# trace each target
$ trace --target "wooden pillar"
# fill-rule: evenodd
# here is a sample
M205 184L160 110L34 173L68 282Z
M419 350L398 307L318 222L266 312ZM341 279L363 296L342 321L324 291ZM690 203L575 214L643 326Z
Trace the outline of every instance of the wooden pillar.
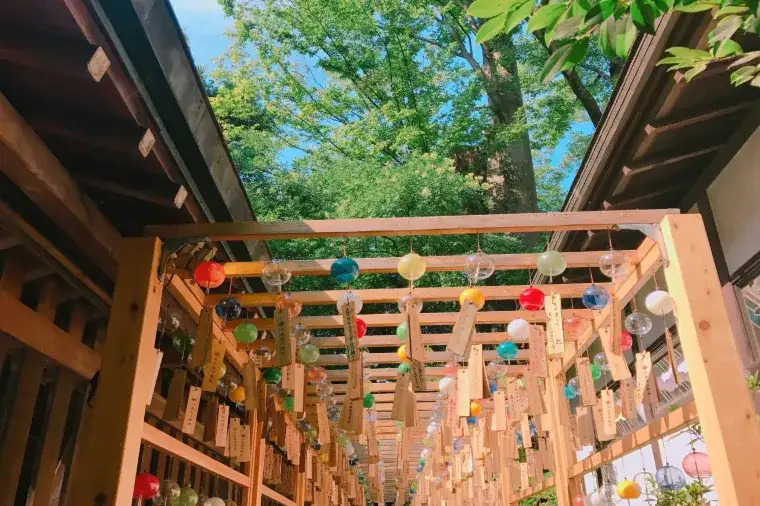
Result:
M97 444L86 444L83 464L72 478L68 504L74 504L127 506L131 504L134 479L136 473L148 390L147 382L151 380L152 352L154 347L163 286L158 274L162 242L154 238L124 238L114 298L104 346L98 387L95 398L91 432L86 437Z
M562 424L559 409L559 403L567 402L561 393L563 388L562 359L551 359L549 366L549 374L546 379L547 403L546 408L550 418L553 457L555 470L554 476L557 500L558 506L571 506L569 475L569 467L572 457L568 454L567 435Z
M742 373L743 369L721 292L720 284L701 216L689 214L669 216L663 219L660 226L669 264L664 270L669 291L676 303L678 330L689 374L699 418L703 431L719 500L722 506L742 506L757 503L758 480L760 476L760 461L752 456L760 455L760 431Z

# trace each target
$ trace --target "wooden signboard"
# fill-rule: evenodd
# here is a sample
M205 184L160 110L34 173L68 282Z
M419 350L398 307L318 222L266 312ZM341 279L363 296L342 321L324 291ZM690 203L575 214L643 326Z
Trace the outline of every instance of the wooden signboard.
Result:
M591 407L593 415L595 429L596 431L596 439L599 441L607 441L615 439L616 432L607 432L605 428L603 410L603 402L598 402L597 404Z
M274 359L274 365L278 367L282 367L290 364L294 362L293 357L293 347L291 341L290 324L289 313L287 309L275 309L274 314L274 336L276 353Z
M243 365L243 385L245 393L245 408L248 410L252 410L256 408L257 402L257 391L256 384L257 380L256 373L256 368L253 362L250 360Z
M623 354L621 346L622 326L622 314L620 301L617 297L613 295L610 302L611 308L611 316L612 322L611 326L610 347L610 353L617 355L621 355Z
M478 309L477 306L467 299L459 312L452 334L452 336L447 346L447 351L453 353L458 356L463 357L469 353L469 348L474 328Z
M219 411L220 404L216 397L213 397L207 404L206 411L206 415L203 422L204 426L203 441L212 443L216 440L217 418Z
M564 345L561 298L559 294L551 294L545 297L545 309L547 321L546 326L546 335L547 337L546 352L549 358L561 358L564 354Z
M237 458L238 462L249 462L250 460L252 447L251 432L251 426L246 424L240 426L240 447Z
M411 311L406 313L405 317L407 325L406 351L408 358L423 362L425 361L424 346L421 334L418 313Z
M173 371L172 377L164 409L163 419L167 421L177 421L180 419L182 407L185 396L185 386L187 375L187 371L183 369Z
M520 489L525 490L529 488L529 477L528 466L527 462L523 462L519 464Z
M182 425L182 432L188 434L194 434L195 430L195 425L197 420L198 412L200 406L201 388L195 386L191 386L188 395Z
M391 415L391 420L404 421L405 419L406 408L407 402L407 395L409 391L409 384L410 378L409 374L402 374L397 377Z
M214 445L223 448L227 446L229 414L230 410L229 406L225 405L219 405L217 410L215 438Z
M530 428L529 418L527 414L524 414L521 419L520 424L520 429L524 448L528 448L531 447L531 442L532 440Z
M194 368L198 367L207 362L207 357L209 346L209 342L212 338L214 308L210 307L204 307L199 315L198 326L195 335L195 342L189 362L189 366Z
M445 421L447 428L451 429L453 433L459 427L458 402L458 380L454 380L454 387L448 397L447 402L447 412Z
M594 383L590 367L590 361L588 357L579 357L576 361L576 371L580 390L581 398L583 406L592 406L596 404L597 400Z
M422 392L427 389L425 377L425 365L423 361L410 358L409 357L408 362L410 366L411 380L412 388L414 392Z
M595 443L593 430L592 414L589 407L580 406L576 409L575 416L577 433L581 445L592 445Z
M364 395L363 386L364 381L363 374L363 360L360 353L359 356L349 361L348 378L348 399L353 400L358 399L362 399Z
M467 368L459 368L457 371L457 387L456 391L457 395L457 414L461 417L466 417L470 415L469 379L469 373Z
M541 388L538 381L538 378L533 376L532 373L525 377L525 382L528 400L528 405L530 414L535 417L539 417L546 413L546 409L541 392Z
M241 439L242 435L241 430L240 418L234 417L230 419L229 427L228 444L229 456L236 459L239 457L241 449Z
M547 361L546 338L545 333L542 327L535 325L531 325L529 335L529 365L531 373L535 376L544 378L547 377L548 371Z
M636 377L635 400L636 404L645 403L648 399L647 390L652 379L653 375L653 366L650 352L636 353Z
M518 386L514 380L510 380L507 385L507 422L509 426L519 423L522 416L522 409L519 390Z
M218 383L221 376L225 351L224 343L220 340L213 338L210 341L210 352L207 360L203 367L203 377L202 390L208 392L215 392L218 386Z
M600 402L602 402L602 412L604 428L604 432L608 434L616 434L617 430L616 423L616 409L613 392L611 389L603 389L600 393Z
M628 420L635 420L637 417L637 412L635 398L635 381L631 378L627 378L620 381L620 386L619 391L621 403L622 416Z
M349 362L353 361L356 357L360 355L360 351L357 332L355 307L353 301L350 301L343 305L342 313L344 328L344 335L346 346L346 354Z
M506 412L506 403L505 392L502 390L498 390L493 395L494 403L493 426L493 430L498 431L504 431L507 429Z
M612 346L611 327L604 327L598 330L601 344L606 357L611 375L614 380L619 381L625 378L631 377L630 371L626 362L625 358L622 353L613 353Z

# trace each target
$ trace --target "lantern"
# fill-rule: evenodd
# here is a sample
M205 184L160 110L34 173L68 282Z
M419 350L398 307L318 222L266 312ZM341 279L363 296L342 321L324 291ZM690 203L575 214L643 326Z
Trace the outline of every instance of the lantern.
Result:
M420 279L426 270L426 261L419 255L412 252L405 255L398 261L397 269L400 275L404 278L412 281Z
M452 377L445 376L439 380L438 387L440 392L444 393L448 395L452 392L455 385L455 381Z
M630 262L627 253L623 252L624 251L611 250L602 255L599 262L600 271L606 276L612 279L616 279L629 271L630 267Z
M597 285L592 285L583 292L582 297L582 303L586 308L594 310L601 310L608 305L610 296L606 289Z
M262 372L262 377L267 384L276 384L280 382L281 378L281 370L278 368L265 368Z
M571 389L569 385L565 385L563 388L563 393L564 397L568 400L571 400L577 397L577 393Z
M331 266L330 273L335 280L342 284L349 284L356 280L359 274L359 267L356 261L350 258L341 258L334 261Z
M641 489L637 482L625 479L616 485L616 491L618 495L621 499L638 499L641 495Z
M319 357L320 353L318 348L314 345L309 343L303 346L298 349L298 356L301 363L306 364L310 364L315 362Z
M283 398L283 406L286 410L291 411L293 411L295 406L294 401L294 397L292 396L287 396Z
M474 417L475 417L479 416L482 412L482 407L480 403L476 401L471 401L470 404L470 415Z
M304 345L310 341L311 337L311 332L306 326L299 322L294 325L291 329L291 334L295 341L298 346Z
M157 477L149 473L140 473L136 475L133 490L133 498L138 499L151 499L159 493L160 489L159 481Z
M702 452L693 451L684 457L681 466L686 474L693 479L704 479L712 476L711 467L709 460L708 455Z
M356 318L356 328L357 338L361 339L366 334L367 330L367 325L365 321L359 318Z
M408 330L408 326L406 322L402 322L397 328L396 331L396 335L399 341L405 341L406 339L407 334Z
M216 288L222 284L226 278L223 266L217 262L209 261L205 261L198 264L194 271L194 278L197 284L202 287L207 289Z
M196 491L189 487L185 487L181 489L181 490L178 502L180 506L196 506L199 501L199 497Z
M633 340L631 334L627 331L622 331L621 333L620 340L621 350L624 352L628 351L632 348Z
M410 367L408 363L404 362L401 362L397 368L399 374L406 374L410 372Z
M228 297L218 302L215 307L215 311L218 316L224 320L233 320L239 318L242 311L242 308L239 302L235 299L231 297Z
M687 485L683 472L677 468L669 465L665 465L656 471L655 477L657 484L662 490L672 492L679 490Z
M420 313L423 308L423 302L420 298L416 296L411 293L403 295L399 300L398 303L399 312L403 313L407 312Z
M363 400L363 404L364 408L371 409L375 404L375 398L373 394L371 393L367 393L366 395L365 393Z
M473 283L487 279L492 275L495 269L495 263L492 257L485 254L481 251L477 251L477 252L466 257L464 267L464 271L467 276Z
M397 349L397 355L399 359L402 362L406 362L407 358L406 348L404 344Z
M245 391L244 387L239 385L230 391L228 396L231 402L236 403L243 402L245 399Z
M537 270L544 275L551 277L557 276L563 273L567 266L567 262L563 255L560 252L549 250L538 255L537 262Z
M299 301L294 299L290 293L286 293L278 296L275 302L275 308L279 310L286 310L289 318L293 318L297 317L300 313L302 309L302 303Z
M590 367L591 375L594 380L598 380L601 376L602 375L602 371L596 364L592 364L588 367Z
M268 363L272 358L274 354L268 347L264 345L260 345L260 346L252 351L252 354L255 359L262 364Z
M262 270L262 280L268 285L275 287L279 287L285 285L291 278L291 273L289 269L287 269L281 261L277 259L273 259L265 264Z
M307 374L307 380L311 382L323 381L327 379L327 372L324 367L320 366L311 366L307 371L306 376Z
M645 302L646 307L652 314L663 316L671 312L675 309L675 303L672 297L668 292L661 290L656 290L647 295Z
M497 349L497 353L499 357L505 360L511 360L515 358L518 353L518 349L517 345L513 343L508 341L504 341L498 345Z
M519 302L522 308L527 311L540 311L544 306L545 294L539 289L531 286L522 291L519 296Z
M478 310L484 306L485 302L485 297L479 289L475 288L470 288L465 290L460 294L459 301L461 306L464 306L465 301L469 301L476 306Z
M249 322L243 322L235 327L233 331L233 336L235 337L236 341L242 344L249 344L253 342L257 339L258 335L258 331L256 326Z
M344 306L350 302L353 302L354 306L354 311L357 315L362 310L363 306L363 302L361 298L357 295L351 291L347 291L340 296L337 301L336 306L339 314L342 314Z
M452 377L456 376L457 372L457 363L452 361L453 362L448 362L444 365L443 370L443 374L448 377Z
M507 327L507 331L508 335L514 339L519 341L523 341L528 340L530 332L530 324L525 320L521 318L517 318L509 322Z
M635 311L626 317L624 323L626 330L632 334L641 335L647 334L652 328L653 324L651 318L647 315L643 313Z

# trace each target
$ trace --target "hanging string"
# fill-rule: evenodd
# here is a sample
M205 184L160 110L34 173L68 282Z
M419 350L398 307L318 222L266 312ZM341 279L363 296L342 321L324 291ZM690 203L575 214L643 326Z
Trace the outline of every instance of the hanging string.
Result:
M607 228L607 230L609 249L610 251L614 251L611 235L611 228Z

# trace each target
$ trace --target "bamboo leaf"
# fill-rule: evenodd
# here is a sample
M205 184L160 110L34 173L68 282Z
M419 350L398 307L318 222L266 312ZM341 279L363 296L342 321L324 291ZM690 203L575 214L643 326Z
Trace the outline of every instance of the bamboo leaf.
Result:
M750 11L747 6L726 6L717 11L713 16L716 19L723 16L733 14L742 14Z
M554 25L557 21L566 7L563 3L556 3L543 6L535 12L529 21L527 26L528 32L544 29Z
M701 1L688 4L677 5L674 9L676 11L692 13L700 12L710 10L718 5L717 3L713 2L704 2Z
M708 35L708 44L712 45L718 42L730 39L741 25L742 21L741 17L737 15L731 15L721 19L718 24Z
M730 79L731 83L738 86L752 80L757 72L757 68L754 66L745 66L735 71L731 74Z
M694 67L690 70L685 73L684 76L686 82L688 82L694 77L698 74L705 70L706 70L707 66L706 64L701 64Z
M712 54L707 51L699 50L683 47L676 46L676 47L667 48L667 52L675 56L677 56L695 61L700 61L710 59L712 58Z
M486 18L491 18L507 12L510 8L510 4L514 0L477 0L471 4L467 11L468 14L475 17Z
M743 54L743 49L736 41L732 40L726 40L718 44L714 49L714 54L717 58L721 58L740 55Z
M560 71L572 52L574 44L565 44L557 49L547 60L541 72L541 78L542 82L546 83L552 80Z
M484 23L478 31L476 37L476 44L481 44L500 34L503 30L507 19L508 13L507 12L495 17Z

